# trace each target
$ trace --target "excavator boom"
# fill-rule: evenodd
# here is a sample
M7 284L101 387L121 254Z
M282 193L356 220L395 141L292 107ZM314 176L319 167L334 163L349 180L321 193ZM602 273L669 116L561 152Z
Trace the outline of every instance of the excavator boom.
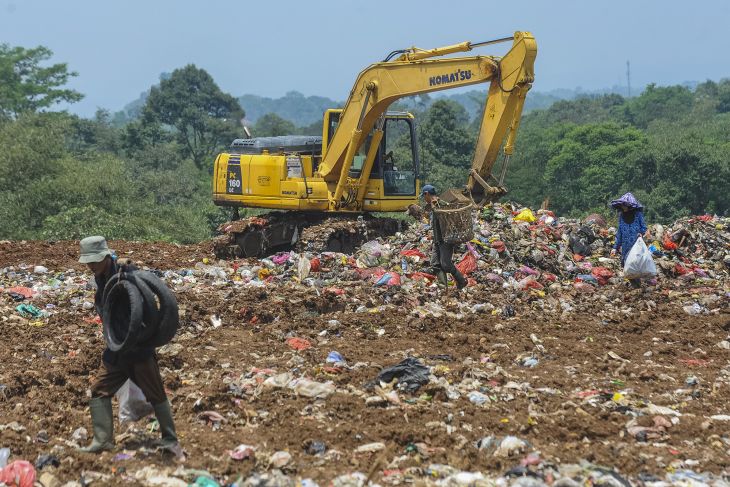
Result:
M513 40L512 47L504 57L482 56L437 58L444 55L471 50L473 47L492 43L472 44L468 42L430 50L411 48L395 60L373 64L360 73L344 107L337 130L332 138L319 166L318 175L331 184L331 206L338 209L347 184L362 187L368 175L364 173L359 181L347 181L353 155L364 141L363 134L368 134L392 103L403 97L490 82L488 93L470 174L466 186L471 193L483 195L501 193L505 191L489 184L490 179L497 180L490 175L500 148L507 135L506 156L511 153L526 94L534 79L534 65L537 49L534 37L529 32L516 32L513 38L500 39L495 42Z

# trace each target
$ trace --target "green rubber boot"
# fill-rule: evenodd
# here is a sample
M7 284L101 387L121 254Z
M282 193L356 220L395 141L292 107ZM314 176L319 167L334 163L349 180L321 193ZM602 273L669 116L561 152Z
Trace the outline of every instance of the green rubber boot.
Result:
M156 418L159 424L160 430L162 436L160 446L164 449L174 450L175 446L179 447L179 444L175 429L171 406L168 400L153 406Z
M92 398L89 404L91 413L93 429L93 438L92 443L88 446L78 450L89 453L98 453L102 451L113 449L114 445L113 432L113 415L111 398Z

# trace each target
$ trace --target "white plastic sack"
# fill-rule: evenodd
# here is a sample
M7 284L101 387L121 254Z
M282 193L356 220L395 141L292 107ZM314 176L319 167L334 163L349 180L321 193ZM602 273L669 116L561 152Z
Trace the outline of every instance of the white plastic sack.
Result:
M119 421L121 425L127 422L134 422L154 412L152 405L146 399L140 388L130 380L127 380L121 388L117 391L116 396L119 403Z
M642 237L639 237L630 250L625 262L624 269L624 277L628 279L647 278L653 277L657 275L657 271L651 253L648 249Z
M299 280L302 281L308 277L310 273L311 269L311 264L308 258L305 257L303 253L299 257L298 268L298 272L297 270Z
M389 249L376 240L375 240L364 243L360 248L360 252L358 262L362 264L362 267L370 268L375 267L390 259L390 254Z

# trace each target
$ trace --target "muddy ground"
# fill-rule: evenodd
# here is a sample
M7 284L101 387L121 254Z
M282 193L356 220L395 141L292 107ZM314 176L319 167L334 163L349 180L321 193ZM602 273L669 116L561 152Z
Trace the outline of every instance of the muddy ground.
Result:
M730 469L730 421L709 418L714 415L730 415L730 351L716 345L730 335L730 313L725 299L708 315L690 316L682 310L676 293L703 294L703 289L680 289L673 282L632 292L622 285L605 286L599 294L571 295L576 311L566 314L544 311L536 295L506 295L498 286L476 285L460 296L445 292L407 296L360 281L342 285L346 295L320 294L292 283L253 289L232 286L192 286L176 293L183 312L181 329L172 345L160 350L159 359L181 442L187 454L186 468L206 470L223 482L270 468L269 454L286 449L294 458L283 470L294 477L311 478L323 485L338 475L359 470L380 483L403 481L401 473L409 467L438 463L497 476L520 464L527 452L504 458L474 446L482 437L514 435L526 441L545 464L589 462L613 468L632 480L664 476L668 470L685 468L720 474ZM152 420L139 421L128 434L117 426L117 450L97 456L74 452L71 434L82 425L92 432L87 405L90 385L104 348L100 325L92 322L95 313L68 306L70 296L33 299L35 306L56 305L54 314L40 327L9 317L16 303L3 293L0 306L0 447L10 447L14 459L34 460L40 455L52 453L62 462L53 475L63 481L95 478L93 472L104 474L102 484L130 484L138 470L147 465L176 467L174 461L147 447L157 434L148 430ZM477 378L480 391L492 399L482 406L471 403L464 392L459 399L449 399L443 387L431 382L414 394L399 392L397 401L366 405L366 397L388 393L371 383L382 368L409 356L418 357L454 386ZM18 264L43 265L53 272L84 268L76 262L77 242L0 243L0 268ZM189 268L204 258L214 259L209 247L110 241L111 247L147 267L163 270ZM253 369L269 369L336 383L337 391L326 399L299 397L290 389L235 390L235 384ZM490 302L498 311L510 304L516 313L512 318L501 312L418 318L410 311L429 300L457 313L456 302ZM235 460L226 453L242 443L257 447L255 459ZM334 368L324 361L330 351L339 351L353 368ZM292 350L285 340L291 337L307 338L313 346L305 351ZM386 449L373 453L355 453L356 447L382 441ZM207 410L221 414L225 420L216 423L203 419ZM313 455L312 442L324 442L327 452ZM523 357L538 358L534 368L522 366ZM360 304L379 312L354 313ZM214 328L210 316L220 317L222 325ZM636 426L653 427L641 434L635 434ZM92 289L81 296L93 301ZM652 410L651 405L672 408Z

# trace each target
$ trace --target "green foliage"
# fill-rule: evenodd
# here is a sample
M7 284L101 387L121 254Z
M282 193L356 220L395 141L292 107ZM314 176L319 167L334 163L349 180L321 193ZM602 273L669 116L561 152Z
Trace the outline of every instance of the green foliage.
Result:
M670 221L684 215L711 212L726 214L730 208L730 170L727 155L730 148L730 114L722 112L722 94L730 89L730 82L700 84L694 92L682 87L659 88L652 85L638 97L627 100L615 95L557 103L547 110L530 113L523 118L516 145L516 154L506 181L511 193L509 198L537 207L544 198L550 197L551 207L560 213L576 215L593 211L608 212L607 202L628 190L634 192L646 206L649 221Z
M554 203L553 207L561 214L567 214L573 211L582 211L599 209L616 194L622 194L630 190L630 181L640 163L641 157L646 150L645 136L637 129L610 123L577 126L566 133L560 140L556 141L552 157L548 159L543 176L543 188Z
M71 74L62 63L41 69L38 64L51 56L46 48L26 49L1 46L0 51L0 220L0 239L77 239L93 233L120 239L144 239L196 242L210 238L217 226L228 218L228 210L212 205L210 169L216 153L242 134L239 122L244 113L236 100L220 90L206 72L190 65L164 77L135 107L142 117L129 121L100 110L93 119L43 111L59 101L76 101L81 95L61 88ZM548 197L551 208L565 216L597 211L608 214L607 202L627 191L633 191L646 206L648 221L670 221L684 215L712 212L727 214L730 210L730 80L701 82L694 91L683 87L650 87L638 97L626 99L618 95L589 96L555 103L549 108L524 115L506 182L512 193L506 197L537 208ZM417 116L423 179L444 190L465 185L478 129L470 110L453 100L423 96L403 101L391 108L412 110ZM277 111L259 116L254 135L321 134L321 106L309 125L297 126ZM411 156L404 130L388 125L387 141L399 166ZM304 97L298 94L287 94L292 101ZM472 96L472 106L482 103Z
M421 148L421 163L424 170L424 179L436 185L439 190L454 187L463 187L466 181L473 151L474 137L469 133L467 126L469 119L465 109L456 102L448 100L438 100L432 104L418 128L418 138Z
M68 72L66 63L59 63L44 67L41 64L51 58L53 53L50 49L40 46L30 49L19 47L11 47L7 44L0 44L0 102L0 118L15 118L25 112L36 112L54 105L60 102L76 102L82 99L83 95L73 90L63 88L69 78L78 75L74 72Z
M269 113L261 117L256 124L253 131L253 136L259 137L290 135L295 134L296 128L293 123L273 113Z
M183 68L175 70L168 79L163 79L158 87L152 87L144 109L141 123L142 131L135 133L137 137L143 137L145 131L154 134L155 140L163 139L166 132L177 141L186 156L193 160L198 168L211 171L214 155L222 148L230 144L231 140L241 135L240 122L244 115L243 109L235 98L221 91L209 74L193 65L189 65Z
M689 89L680 86L658 87L651 83L641 95L629 101L628 106L628 110L631 122L638 127L642 128L646 128L650 122L657 119L661 119L674 121L678 120L690 112L693 102L693 94Z

